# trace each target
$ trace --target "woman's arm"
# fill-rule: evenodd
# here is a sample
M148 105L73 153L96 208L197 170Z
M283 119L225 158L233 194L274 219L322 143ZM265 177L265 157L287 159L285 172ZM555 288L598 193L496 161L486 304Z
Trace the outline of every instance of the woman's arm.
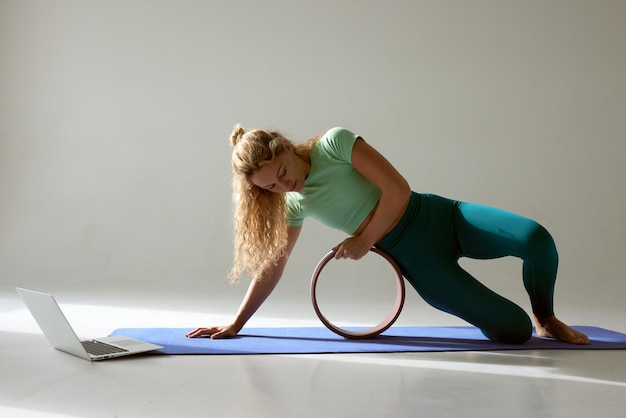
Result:
M277 265L270 265L262 271L259 277L253 278L236 316L234 320L230 325L205 328L198 328L185 335L191 338L209 335L214 339L235 336L259 308L272 292L281 278L290 254L294 247L301 231L301 227L288 227L288 235L287 250L284 256L279 260Z
M336 253L335 258L346 258L359 259L365 255L371 247L395 226L402 216L408 204L411 194L410 186L404 178L387 159L361 138L358 138L354 145L352 153L352 163L355 169L381 190L381 196L378 203L365 228L344 241L333 249Z

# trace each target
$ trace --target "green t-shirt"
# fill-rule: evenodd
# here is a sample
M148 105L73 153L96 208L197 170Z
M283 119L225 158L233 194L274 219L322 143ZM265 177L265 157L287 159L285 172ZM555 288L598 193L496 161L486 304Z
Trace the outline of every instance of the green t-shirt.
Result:
M353 234L378 202L381 194L380 190L357 171L352 164L352 149L359 136L343 128L331 128L313 147L310 154L311 168L302 191L286 193L288 226L301 226L305 218L311 216L326 225L343 231L349 234Z

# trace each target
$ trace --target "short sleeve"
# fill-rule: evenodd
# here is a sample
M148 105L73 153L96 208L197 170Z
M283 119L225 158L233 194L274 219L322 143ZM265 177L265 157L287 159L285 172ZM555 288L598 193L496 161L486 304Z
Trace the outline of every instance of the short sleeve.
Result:
M301 210L301 205L296 193L286 193L287 213L287 224L291 227L295 227L302 226L304 221L304 217Z
M354 145L359 136L352 132L344 128L336 127L327 131L322 139L320 144L325 150L329 154L340 160L347 162L351 164L352 152Z

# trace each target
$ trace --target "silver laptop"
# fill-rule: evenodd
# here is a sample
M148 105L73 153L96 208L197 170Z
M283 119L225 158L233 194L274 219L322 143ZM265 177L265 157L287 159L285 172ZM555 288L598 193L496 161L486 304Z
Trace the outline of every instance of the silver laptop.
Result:
M82 358L88 360L95 361L147 352L164 348L157 345L122 336L107 337L81 341L77 336L52 295L16 287L18 293L42 330L48 340L54 348Z

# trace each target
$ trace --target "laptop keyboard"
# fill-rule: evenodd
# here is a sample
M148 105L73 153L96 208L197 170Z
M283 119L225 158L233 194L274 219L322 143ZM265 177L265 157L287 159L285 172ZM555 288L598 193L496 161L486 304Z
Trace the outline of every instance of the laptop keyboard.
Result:
M82 345L89 354L97 356L111 354L119 353L128 351L128 350L118 347L101 342L91 340L89 341L81 341Z

